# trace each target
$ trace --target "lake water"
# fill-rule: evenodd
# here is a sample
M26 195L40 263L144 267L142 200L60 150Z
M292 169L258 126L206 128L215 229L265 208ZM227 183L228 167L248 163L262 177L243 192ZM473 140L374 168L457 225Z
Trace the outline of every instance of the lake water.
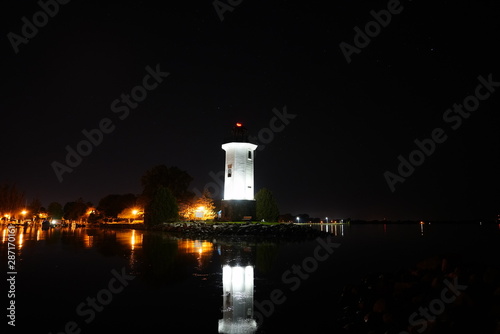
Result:
M176 237L165 233L123 229L77 228L53 228L46 230L36 227L17 227L15 233L15 297L16 315L16 332L29 329L31 333L158 333L216 333L220 332L243 333L334 333L340 293L345 285L357 283L368 273L392 272L411 266L420 260L436 255L457 254L466 261L482 264L500 264L500 225L465 225L416 224L408 225L338 225L314 226L331 234L328 239L301 241L241 239L218 239L196 240ZM8 228L2 225L1 255L7 271Z

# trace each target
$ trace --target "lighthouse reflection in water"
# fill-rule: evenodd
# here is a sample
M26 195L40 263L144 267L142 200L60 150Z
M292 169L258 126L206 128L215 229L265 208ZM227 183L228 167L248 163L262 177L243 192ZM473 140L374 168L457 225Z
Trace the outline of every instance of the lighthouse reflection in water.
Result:
M254 267L253 266L227 265L222 266L223 296L223 318L219 320L219 333L255 333L257 326L256 322L253 318Z

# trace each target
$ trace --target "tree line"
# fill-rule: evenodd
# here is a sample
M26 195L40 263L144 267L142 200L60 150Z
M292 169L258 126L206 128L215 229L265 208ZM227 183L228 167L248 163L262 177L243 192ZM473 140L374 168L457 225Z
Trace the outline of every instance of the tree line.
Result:
M174 166L157 165L144 173L141 178L142 192L138 194L109 194L100 199L96 206L80 198L74 201L67 202L63 205L57 202L51 202L46 209L38 199L33 199L28 206L24 194L13 184L0 184L0 216L10 215L14 218L19 218L19 214L23 209L29 213L25 216L38 220L46 218L61 219L72 221L86 221L90 223L96 223L114 219L123 218L124 212L136 207L136 218L143 218L145 224L154 225L181 220L195 220L200 217L200 211L205 219L213 219L217 216L216 211L220 206L220 202L213 200L210 193L206 190L200 197L196 198L194 193L188 189L193 179L187 172ZM276 202L270 191L264 188L256 194L257 208L257 219L267 221L277 221L279 213Z

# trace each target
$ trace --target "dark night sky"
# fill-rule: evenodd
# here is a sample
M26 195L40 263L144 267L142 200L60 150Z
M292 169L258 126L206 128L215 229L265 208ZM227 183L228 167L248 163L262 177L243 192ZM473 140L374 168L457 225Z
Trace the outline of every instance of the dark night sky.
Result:
M140 176L154 165L178 166L194 177L192 188L201 189L212 180L208 173L223 170L225 156L220 143L234 123L240 120L254 134L269 126L275 108L297 116L256 155L256 189L266 187L273 191L282 213L308 213L312 216L347 217L363 219L448 219L491 218L499 212L499 91L490 95L455 131L442 118L446 110L475 92L479 75L500 82L498 41L500 5L498 1L400 1L404 9L347 64L338 43L353 43L356 26L362 28L373 19L369 11L385 9L389 1L338 1L328 2L312 1L243 1L221 21L211 1L189 2L120 1L111 2L74 0L60 7L58 13L15 53L6 35L10 32L21 34L23 15L30 19L40 8L36 1L8 2L1 13L2 91L0 124L2 131L0 182L15 182L29 200L37 196L45 206L52 201L67 202L81 197L96 204L103 196L113 193L141 193ZM413 140L428 138L435 127L444 129L447 138L403 183L397 183L392 193L383 172L397 172L399 154L407 157L416 147ZM84 137L81 130L96 128L103 118L111 119L115 127L88 156L59 182L51 165L54 160L65 164L66 146L75 147ZM146 66L157 67L171 74L122 120L110 107L113 101L143 82Z

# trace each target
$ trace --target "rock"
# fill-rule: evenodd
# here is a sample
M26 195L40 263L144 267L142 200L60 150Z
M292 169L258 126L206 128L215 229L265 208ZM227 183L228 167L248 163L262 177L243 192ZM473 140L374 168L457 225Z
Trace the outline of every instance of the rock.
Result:
M320 236L325 236L329 234L306 226L300 226L292 224L286 224L266 225L258 223L235 224L225 223L208 224L202 223L171 223L162 225L161 230L170 233L180 234L185 236L196 237L202 237L206 238L218 236L259 237L268 237L306 239L314 238Z

